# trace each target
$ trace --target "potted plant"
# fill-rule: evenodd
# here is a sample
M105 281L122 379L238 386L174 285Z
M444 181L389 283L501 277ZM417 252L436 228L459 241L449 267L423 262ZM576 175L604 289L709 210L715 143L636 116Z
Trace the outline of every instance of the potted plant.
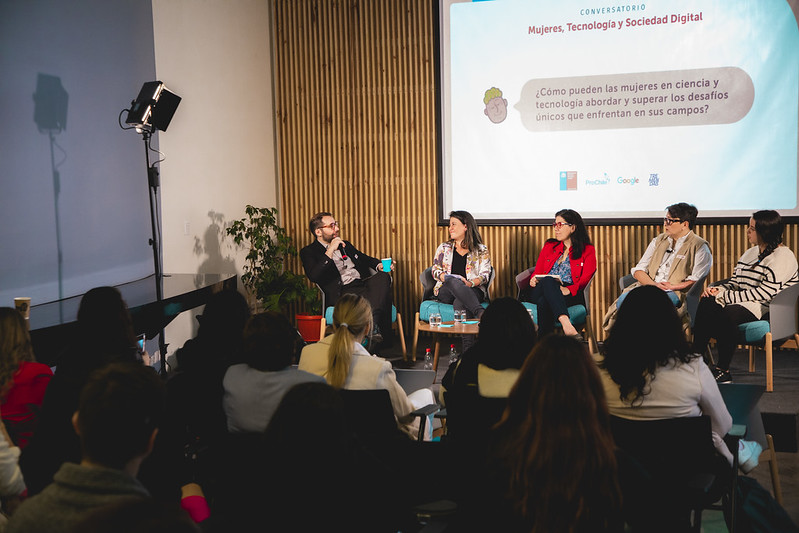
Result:
M245 209L246 217L235 221L226 229L226 233L231 236L237 245L249 246L241 278L243 284L261 305L262 309L284 312L290 303L301 303L311 310L312 315L303 315L307 318L300 322L301 315L297 315L301 333L306 341L319 339L320 310L321 305L317 288L310 287L305 277L290 271L286 267L287 257L297 255L297 251L285 229L278 224L278 208L258 208L247 204ZM314 325L309 328L309 337L302 331L307 321Z

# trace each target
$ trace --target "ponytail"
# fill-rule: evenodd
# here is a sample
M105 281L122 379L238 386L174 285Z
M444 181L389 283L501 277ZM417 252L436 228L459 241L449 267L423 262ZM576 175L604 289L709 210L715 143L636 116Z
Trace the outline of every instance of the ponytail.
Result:
M372 317L370 304L363 298L353 294L344 294L334 307L333 318L334 331L328 354L328 368L326 378L329 384L336 389L343 388L346 382L351 364L355 339L365 335L371 327Z

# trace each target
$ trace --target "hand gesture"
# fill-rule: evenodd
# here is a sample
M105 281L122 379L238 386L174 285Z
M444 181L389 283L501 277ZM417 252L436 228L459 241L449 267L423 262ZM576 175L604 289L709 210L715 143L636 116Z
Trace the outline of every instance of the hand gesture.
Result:
M339 247L343 243L343 239L337 236L331 240L331 241L327 248L326 255L331 258L333 254Z
M718 293L720 288L716 287L706 287L702 293L702 297L715 297Z

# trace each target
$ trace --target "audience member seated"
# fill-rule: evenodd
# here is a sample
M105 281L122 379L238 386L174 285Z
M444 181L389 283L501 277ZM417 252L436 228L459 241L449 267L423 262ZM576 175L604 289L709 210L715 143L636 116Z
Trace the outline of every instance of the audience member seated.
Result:
M561 325L565 335L580 335L568 316L568 307L575 305L585 305L585 298L583 292L596 271L596 253L582 218L576 211L569 209L557 211L553 225L555 237L547 240L538 258L533 274L530 278L529 287L521 291L520 299L537 305L538 331L541 336L553 331L556 319ZM551 277L537 278L538 275L558 275L559 279Z
M718 366L710 368L718 382L732 382L729 367L738 343L738 325L764 319L769 313L769 303L777 293L799 281L797 270L797 260L793 252L782 244L784 223L776 211L764 210L753 213L747 228L747 238L752 247L746 250L739 259L732 276L728 281L705 289L698 308L694 328L694 350L701 354L705 353L709 340L714 337L717 341Z
M212 295L198 319L199 329L196 337L187 341L176 353L178 369L167 382L167 416L151 461L158 464L156 470L176 476L178 480L169 490L190 482L198 482L207 490L212 490L212 482L208 473L217 467L211 463L214 459L214 452L228 431L222 403L224 389L222 383L227 368L241 359L242 333L250 314L246 299L235 290L224 290Z
M251 531L256 525L267 531L397 531L398 511L411 490L406 490L407 474L379 461L364 449L348 428L342 399L332 387L323 383L309 382L296 385L285 394L263 435L251 435L247 447L238 453L231 453L224 473L228 488L220 494L219 507L226 531Z
M463 518L469 531L623 532L622 502L614 443L609 426L609 416L596 366L582 343L569 337L548 334L536 344L521 370L521 374L510 394L505 412L492 434L486 468L473 482L473 501L467 501Z
M712 374L700 355L691 352L683 334L681 321L676 309L666 293L655 286L643 286L631 291L619 311L616 322L604 344L604 355L599 364L610 413L618 417L636 420L660 419L706 415L710 416L713 441L717 451L731 466L733 458L723 439L732 426L732 418L726 407ZM756 466L760 452L760 445L754 442L740 440L739 460L743 471L747 472ZM723 465L718 472L723 473Z
M54 481L39 494L22 503L9 521L7 532L46 533L67 532L91 510L131 497L148 498L149 492L136 478L141 463L152 450L164 408L164 385L153 370L136 363L114 363L92 374L80 395L78 408L72 418L75 431L80 437L82 456L80 464L64 463L55 474Z
M200 324L197 336L187 341L177 353L178 371L168 382L167 387L170 411L176 416L181 427L187 428L186 443L200 440L209 444L226 431L226 423L222 404L223 390L222 381L229 366L235 362L240 362L243 330L251 313L245 299L238 291L226 290L216 294L211 298L198 318Z
M491 409L493 403L483 402L480 410L480 398L506 398L519 376L519 371L537 339L535 327L528 312L520 302L512 298L506 297L492 301L482 316L477 342L462 355L456 364L450 366L442 381L439 400L444 403L444 392L449 403L447 407L448 417L447 421L448 433L454 438L461 436L466 439L474 438L478 434L484 437L501 415L504 405Z
M79 395L92 371L115 361L125 361L136 362L138 353L131 318L126 304L118 290L112 287L97 287L83 295L78 311L76 335L67 349L59 358L56 373L47 388L36 432L23 452L20 463L30 494L36 494L53 481L53 475L65 461L79 462L81 457L80 441L74 431L71 419L78 406Z
M26 492L26 487L18 463L20 455L20 449L13 444L2 422L0 422L0 501L2 501L2 508L0 508L0 531L4 531L7 515L13 514Z
M335 305L333 313L333 334L314 344L308 345L303 349L299 362L299 369L324 377L330 385L337 389L384 389L388 391L395 415L402 428L412 437L417 434L419 421L409 415L416 409L434 403L434 397L430 389L421 389L408 396L398 383L390 362L375 356L370 355L363 345L367 340L372 324L372 314L370 304L363 298L353 294L343 294ZM426 425L427 431L426 440L431 438L432 419Z
M684 303L688 290L698 281L707 276L713 263L713 258L708 243L693 232L698 214L696 206L682 202L668 206L663 226L664 232L652 240L637 265L630 270L636 281L624 289L623 295L611 305L603 319L603 328L608 332L612 326L621 300L631 290L642 285L652 285L670 293L679 304L680 316L687 320L687 307Z
M243 356L245 363L237 364L228 368L223 380L224 392L223 404L229 432L241 432L260 433L264 432L272 416L286 392L297 384L307 382L326 383L323 377L300 370L291 367L296 332L284 315L274 312L266 312L251 317L244 329L243 346Z
M52 371L48 366L35 361L28 328L22 315L12 308L2 307L0 311L0 396L2 400L0 407L3 422L13 443L21 449L26 446L33 433L46 389L52 377Z

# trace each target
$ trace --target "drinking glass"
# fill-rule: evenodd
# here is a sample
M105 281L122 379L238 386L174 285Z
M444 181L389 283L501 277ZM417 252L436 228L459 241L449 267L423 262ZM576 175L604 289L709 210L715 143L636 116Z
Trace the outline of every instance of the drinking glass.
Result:
M455 324L461 324L465 321L466 317L466 311L464 310L456 310L458 309L454 310L454 320Z

